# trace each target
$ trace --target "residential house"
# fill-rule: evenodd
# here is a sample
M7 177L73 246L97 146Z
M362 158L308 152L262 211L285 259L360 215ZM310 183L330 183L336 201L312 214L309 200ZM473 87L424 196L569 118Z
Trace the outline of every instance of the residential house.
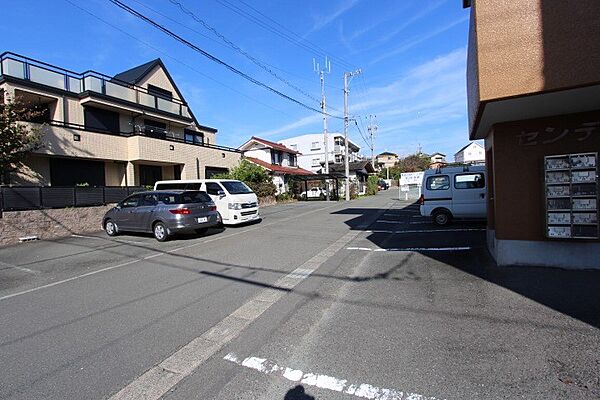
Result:
M477 142L471 142L463 147L458 151L454 155L455 162L460 163L480 164L485 163L485 151L482 145Z
M597 0L561 1L517 0L463 0L463 6L469 7L470 21L467 68L467 85L470 140L485 140L487 180L487 242L489 250L499 265L535 265L568 268L600 268L599 202L600 106L600 71L598 60L600 53L600 8Z
M298 165L302 168L315 172L324 172L323 166L326 160L330 163L342 164L347 153L350 162L361 160L361 156L359 155L360 147L355 143L349 139L348 142L348 151L346 151L344 137L341 133L328 133L328 157L325 156L324 136L321 132L317 134L308 134L285 139L280 142L289 148L299 152L298 159Z
M371 162L367 160L360 161L349 162L349 178L351 184L354 183L357 187L358 196L366 194L367 181L369 174L375 173L376 171ZM329 163L329 172L345 176L345 167L344 163ZM342 184L342 194L344 188Z
M445 166L447 163L445 158L446 156L447 155L437 152L430 155L430 162L431 160L430 168L433 169L439 168Z
M396 153L388 152L382 152L376 156L376 167L380 169L383 169L392 167L399 161L399 157Z
M282 144L270 141L253 136L253 137L239 147L245 159L266 169L270 174L277 189L277 194L288 191L288 182L290 177L295 176L312 175L312 172L299 167L297 159L299 152L289 148Z
M93 186L153 185L159 179L188 179L209 177L214 173L226 171L239 163L241 156L238 150L215 145L217 130L200 124L161 60L157 59L112 76L92 71L78 73L26 57L7 52L0 55L0 81L1 101L17 100L44 111L43 117L26 123L41 129L43 146L26 158L23 168L10 174L9 179L12 184L67 186L82 184Z

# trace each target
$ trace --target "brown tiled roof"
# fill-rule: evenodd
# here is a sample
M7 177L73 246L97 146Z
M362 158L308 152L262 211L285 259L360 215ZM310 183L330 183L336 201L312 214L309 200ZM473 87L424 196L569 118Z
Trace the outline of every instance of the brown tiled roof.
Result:
M314 173L310 171L297 167L286 167L278 165L268 163L259 159L251 157L244 157L249 161L267 169L274 172L278 172L290 175L313 175Z
M287 147L283 144L277 143L263 139L254 136L250 139L260 143L261 143L268 147L278 150L294 154L300 154L299 152Z

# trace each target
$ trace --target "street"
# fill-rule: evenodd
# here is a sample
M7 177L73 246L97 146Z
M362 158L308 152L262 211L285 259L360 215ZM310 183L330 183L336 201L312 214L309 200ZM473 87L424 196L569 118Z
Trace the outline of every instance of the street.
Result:
M126 235L110 238L102 232L0 248L0 399L122 399L129 398L202 399L480 399L484 398L597 399L600 393L600 270L569 271L529 267L494 267L485 247L485 223L459 221L441 229L419 215L418 206L399 199L397 188L349 202L299 202L263 208L261 223L210 231L202 237L182 236L161 244L148 235Z

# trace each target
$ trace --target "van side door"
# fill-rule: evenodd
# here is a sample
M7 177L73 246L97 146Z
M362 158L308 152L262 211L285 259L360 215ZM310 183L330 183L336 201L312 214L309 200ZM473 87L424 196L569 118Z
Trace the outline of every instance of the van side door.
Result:
M424 200L424 204L421 208L421 214L424 216L430 216L434 209L443 208L450 210L452 214L454 214L452 207L452 193L450 180L450 176L446 174L441 175L436 175L424 176L424 187L423 192Z
M229 219L229 212L228 205L229 199L225 190L222 185L217 182L205 182L203 185L203 189L211 198L215 204L217 208L217 210L220 214L222 219L226 221ZM225 193L225 196L220 196L219 192Z
M486 193L485 176L483 172L466 172L454 175L453 180L453 204L454 214L456 217L475 218L486 218Z

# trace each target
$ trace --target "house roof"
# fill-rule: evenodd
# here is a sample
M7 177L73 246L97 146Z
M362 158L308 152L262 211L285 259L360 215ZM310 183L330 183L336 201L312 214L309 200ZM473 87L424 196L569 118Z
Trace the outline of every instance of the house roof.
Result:
M381 156L388 155L397 156L395 157L399 156L395 153L389 152L383 152L377 155L379 156L377 157Z
M122 72L115 75L114 78L131 84L136 84L154 68L158 65L160 65L166 70L160 58L156 59Z
M470 142L455 153L455 155L463 151L468 147L474 144L482 148L484 147L479 144L480 143L474 142Z
M269 148L293 154L301 154L299 152L287 147L283 144L277 143L256 137L252 136L250 140L249 140L237 149L243 150L246 146L252 142L259 143Z
M314 173L310 171L297 167L286 167L278 165L268 163L259 159L252 157L245 157L245 159L270 171L275 172L291 175L313 175Z
M361 172L361 170L363 174L372 173L376 171L370 161L365 160L363 161L357 161L349 163L349 170L352 171ZM329 163L329 172L338 172L345 173L345 166L342 162L341 164L335 163Z
M430 155L430 157L432 157L438 155L445 157L446 157L446 155L442 153L436 152Z

